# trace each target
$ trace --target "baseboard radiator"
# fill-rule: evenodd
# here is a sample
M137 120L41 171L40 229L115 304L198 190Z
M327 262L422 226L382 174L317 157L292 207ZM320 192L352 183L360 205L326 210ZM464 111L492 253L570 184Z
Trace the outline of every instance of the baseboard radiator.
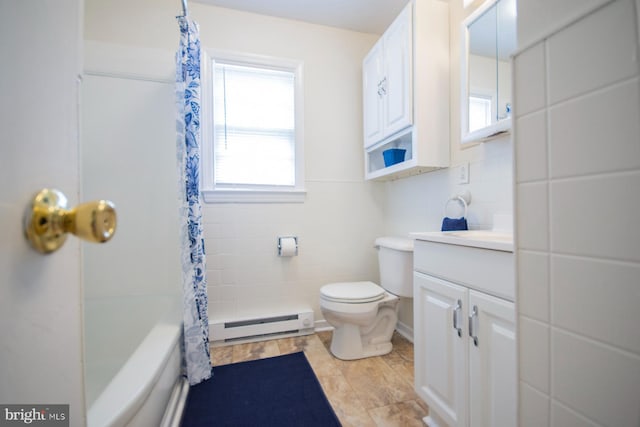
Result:
M287 336L306 335L314 332L314 314L312 310L306 310L283 314L270 316L224 321L214 321L210 323L210 339L214 344L247 342L264 340Z

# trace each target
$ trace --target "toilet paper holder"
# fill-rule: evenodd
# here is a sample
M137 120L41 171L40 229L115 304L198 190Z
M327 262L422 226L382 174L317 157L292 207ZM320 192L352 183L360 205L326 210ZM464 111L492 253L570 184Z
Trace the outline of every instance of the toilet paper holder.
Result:
M298 256L298 240L297 236L282 236L278 238L277 244L278 250L278 256ZM293 246L294 252L291 252L291 240L293 240Z

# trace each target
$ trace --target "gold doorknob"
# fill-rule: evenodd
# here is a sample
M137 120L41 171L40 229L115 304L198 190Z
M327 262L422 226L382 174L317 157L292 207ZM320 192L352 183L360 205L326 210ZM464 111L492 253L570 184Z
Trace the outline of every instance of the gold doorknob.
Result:
M63 245L69 232L87 241L98 243L103 243L109 240L114 235L116 228L116 213L114 204L107 200L101 200L84 203L68 210L66 196L60 191L53 189L43 189L34 196L25 213L24 220L24 230L27 239L35 250L45 254L53 252Z

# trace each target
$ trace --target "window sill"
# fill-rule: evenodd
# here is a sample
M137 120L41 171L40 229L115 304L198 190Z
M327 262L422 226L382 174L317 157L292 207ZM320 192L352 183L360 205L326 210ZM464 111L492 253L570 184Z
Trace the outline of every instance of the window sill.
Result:
M201 192L205 203L303 203L306 196L306 190L302 189L280 190L249 190L226 189L222 190L202 190Z

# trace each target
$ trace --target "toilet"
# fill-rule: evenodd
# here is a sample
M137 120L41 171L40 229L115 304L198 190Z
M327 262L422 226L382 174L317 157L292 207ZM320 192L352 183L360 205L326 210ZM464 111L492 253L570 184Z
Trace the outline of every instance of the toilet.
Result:
M413 298L413 240L408 238L390 237L381 237L375 240L378 255L381 286L369 281L332 283L323 286L320 290L320 307L326 321L334 327L333 335L330 349L333 355L342 360L351 360L387 354L392 350L391 338L397 323L399 297Z

